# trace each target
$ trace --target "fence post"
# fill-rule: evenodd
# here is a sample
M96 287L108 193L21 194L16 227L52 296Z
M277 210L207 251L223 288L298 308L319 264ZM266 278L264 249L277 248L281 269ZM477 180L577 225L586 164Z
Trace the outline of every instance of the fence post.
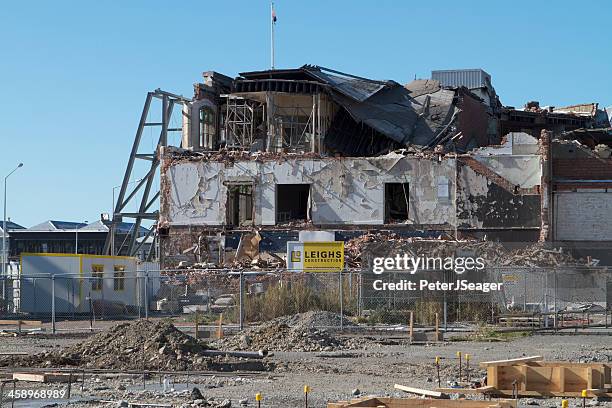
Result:
M448 330L447 324L447 320L448 316L447 309L448 304L447 303L447 293L445 289L443 297L443 317L444 333L446 334Z
M363 274L361 270L357 276L357 316L361 317L361 315L363 312L363 293L361 292L361 288L363 285Z
M138 313L138 318L141 319L142 315L143 296L142 289L142 277L137 275L139 274L137 273L136 272L135 280L137 293Z
M56 334L56 310L55 289L55 275L51 275L51 316L52 330L52 334Z
M240 270L239 281L239 327L240 331L242 331L244 327L244 279L243 270Z
M353 283L352 285L353 279L353 275L352 271L349 271L348 280L349 298L350 302L351 301L354 299L353 294Z
M145 311L145 319L149 320L148 319L148 294L148 271L145 271L144 293Z
M553 326L555 333L556 331L558 326L557 297L558 296L557 289L557 269L554 269L554 300L553 298L554 304L553 306L554 310L554 315Z
M549 317L548 312L549 314L548 299L548 268L545 272L544 294L544 311L545 309L544 327L547 329L549 326Z
M339 278L340 286L339 290L340 302L340 329L342 332L343 328L343 323L344 319L343 314L343 286L342 275L342 271L340 271L339 274Z
M523 276L524 284L523 292L524 297L523 302L523 312L526 312L527 310L527 275L524 270L523 272Z

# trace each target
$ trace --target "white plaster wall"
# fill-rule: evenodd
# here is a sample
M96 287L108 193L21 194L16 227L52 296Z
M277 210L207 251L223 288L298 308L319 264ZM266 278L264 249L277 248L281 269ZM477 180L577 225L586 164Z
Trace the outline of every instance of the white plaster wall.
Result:
M541 176L540 155L513 155L483 156L475 155L474 158L497 174L509 181L509 182L522 188L530 188L540 184L541 180Z
M384 223L384 183L410 182L409 215L411 224L453 224L455 203L452 199L439 199L437 192L438 176L446 176L451 183L451 197L454 197L455 162L452 158L439 162L435 160L408 158L401 156L385 156L373 158L348 158L304 159L272 161L242 161L227 166L222 162L188 162L176 163L168 168L167 174L170 185L169 222L174 225L224 225L227 194L226 182L254 182L255 225L275 225L276 184L299 184L311 184L312 220L315 224L332 224L379 225Z

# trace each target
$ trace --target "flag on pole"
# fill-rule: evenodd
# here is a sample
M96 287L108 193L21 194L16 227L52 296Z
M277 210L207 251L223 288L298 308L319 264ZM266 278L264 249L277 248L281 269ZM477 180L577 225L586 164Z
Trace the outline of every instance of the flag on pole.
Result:
M272 23L275 24L277 20L277 18L273 4L272 5L272 16L271 14L272 19Z

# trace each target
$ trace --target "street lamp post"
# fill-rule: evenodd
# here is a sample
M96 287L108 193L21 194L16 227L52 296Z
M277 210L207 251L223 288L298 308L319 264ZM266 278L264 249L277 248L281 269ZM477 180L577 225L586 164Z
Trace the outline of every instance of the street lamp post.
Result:
M2 259L2 268L3 280L6 276L7 258L8 258L7 249L6 237L7 233L6 221L7 215L7 181L8 177L12 175L16 171L23 166L23 163L19 163L17 167L10 172L4 179L4 207L3 226L2 231L3 229L2 242L2 250L3 254ZM3 296L5 295L3 290Z

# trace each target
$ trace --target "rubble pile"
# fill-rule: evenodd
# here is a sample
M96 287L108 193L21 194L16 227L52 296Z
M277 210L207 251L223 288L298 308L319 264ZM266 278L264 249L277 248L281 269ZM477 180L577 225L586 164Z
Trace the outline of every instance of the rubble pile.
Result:
M259 326L250 328L238 335L221 339L212 344L221 349L236 350L296 351L314 352L363 349L368 343L367 339L337 337L324 327L339 327L340 316L334 313L322 312L309 312L290 316L284 316L265 323ZM345 318L345 325L355 325Z
M587 259L576 259L569 253L557 248L548 247L545 243L534 243L528 246L519 248L506 248L502 243L489 241L465 240L458 241L441 237L437 239L428 239L408 237L402 237L394 233L379 232L366 234L348 241L345 246L345 258L349 267L360 267L368 254L376 254L376 256L393 256L406 253L412 256L443 257L449 257L461 252L484 258L486 266L495 267L507 266L528 267L547 267L581 265L593 265L593 260Z
M133 323L122 323L91 337L85 341L63 349L20 358L16 365L48 367L76 366L91 368L120 369L140 369L153 370L157 369L180 370L192 369L197 370L204 370L210 368L211 359L201 355L206 346L177 329L169 322L141 320ZM0 366L5 366L12 363L9 359L0 360Z
M273 269L280 269L285 267L286 263L284 259L273 253L267 252L261 252L254 256L253 259L248 259L244 258L239 260L233 260L230 265L225 265L237 269L247 269L251 270L266 269L268 270Z
M356 326L351 320L346 317L336 313L325 311L311 311L303 313L280 317L275 320L282 324L284 324L295 329L300 329L333 328L339 328L341 323L346 327Z
M182 161L200 161L204 159L207 161L221 161L230 164L236 161L255 160L275 160L284 161L301 158L308 158L312 159L324 157L319 154L312 152L297 153L293 152L276 152L243 150L223 148L216 151L204 151L204 152L188 150L172 146L165 147L164 154L171 158L173 162Z

